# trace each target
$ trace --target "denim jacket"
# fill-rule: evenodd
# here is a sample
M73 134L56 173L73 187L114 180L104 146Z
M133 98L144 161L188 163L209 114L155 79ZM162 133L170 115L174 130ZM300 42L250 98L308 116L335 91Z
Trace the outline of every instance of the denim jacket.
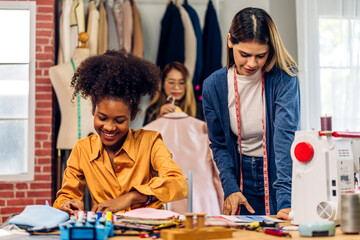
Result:
M295 131L299 129L300 115L300 96L299 81L297 76L293 77L289 75L278 67L274 66L272 70L264 74L265 84L266 120L266 141L268 161L269 191L270 189L270 213L275 214L281 209L291 207L292 160L290 154L290 150L294 137ZM210 146L213 152L214 159L220 172L220 177L222 184L225 199L231 194L240 190L239 185L240 174L239 167L239 156L237 150L237 136L231 131L230 124L228 102L227 68L222 68L210 75L204 82L203 87L202 98L205 117L207 124L209 138L211 142Z

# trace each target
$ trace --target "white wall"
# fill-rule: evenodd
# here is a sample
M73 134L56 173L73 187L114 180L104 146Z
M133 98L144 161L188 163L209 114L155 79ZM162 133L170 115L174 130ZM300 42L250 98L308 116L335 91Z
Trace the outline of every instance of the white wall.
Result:
M276 25L280 33L283 42L286 48L289 52L296 62L298 62L297 41L296 17L296 5L295 0L270 0L270 14L275 22Z

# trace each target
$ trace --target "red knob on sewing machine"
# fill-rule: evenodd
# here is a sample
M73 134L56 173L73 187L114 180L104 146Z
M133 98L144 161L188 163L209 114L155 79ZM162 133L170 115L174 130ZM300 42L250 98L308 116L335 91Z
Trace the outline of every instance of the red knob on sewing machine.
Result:
M294 150L294 154L297 160L301 162L307 162L311 160L312 159L314 154L314 150L311 144L307 142L301 142L297 144Z

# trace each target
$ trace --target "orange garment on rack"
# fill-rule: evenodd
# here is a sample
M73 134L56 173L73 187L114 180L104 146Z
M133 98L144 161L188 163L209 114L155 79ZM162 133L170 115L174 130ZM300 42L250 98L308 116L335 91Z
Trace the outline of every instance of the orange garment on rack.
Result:
M189 170L193 170L193 212L205 212L209 215L220 215L222 211L223 201L223 193L219 176L219 172L214 162L209 144L208 135L203 130L204 122L193 117L188 116L185 112L173 113L167 114L162 117L154 120L142 128L145 129L158 131L162 134L165 144L173 155L174 160L178 165L186 177ZM187 208L187 199L170 203L169 210L181 213L185 213Z
M105 200L113 199L135 189L139 192L145 195L153 195L157 200L151 203L148 207L159 208L163 208L163 203L183 199L187 193L187 182L179 167L171 158L171 154L164 144L160 134L153 131L141 130L134 130L130 129L121 149L117 152L114 158L114 169L98 135L94 135L77 141L68 160L64 176L62 187L58 192L54 207L59 208L64 200L71 199L82 199L86 183L95 205ZM143 206L140 203L131 207L132 209Z

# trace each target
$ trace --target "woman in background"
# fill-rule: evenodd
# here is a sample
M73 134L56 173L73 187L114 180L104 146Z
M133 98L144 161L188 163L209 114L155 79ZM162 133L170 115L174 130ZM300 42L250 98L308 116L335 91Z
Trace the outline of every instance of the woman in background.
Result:
M174 112L182 111L186 113L190 116L195 117L196 115L196 104L191 80L189 78L189 74L187 69L182 63L174 61L175 62L171 62L165 66L162 75L162 79L159 87L160 91L154 96L146 110L145 120L143 126L154 120L161 117L166 114Z
M234 17L228 34L227 45L227 67L216 71L205 80L203 86L203 101L204 113L208 129L208 133L215 161L219 169L225 198L223 214L255 214L259 215L277 214L278 218L288 219L291 205L292 160L290 154L290 149L295 133L299 126L300 112L300 95L297 65L284 47L274 22L266 11L258 8L245 8L237 13Z

